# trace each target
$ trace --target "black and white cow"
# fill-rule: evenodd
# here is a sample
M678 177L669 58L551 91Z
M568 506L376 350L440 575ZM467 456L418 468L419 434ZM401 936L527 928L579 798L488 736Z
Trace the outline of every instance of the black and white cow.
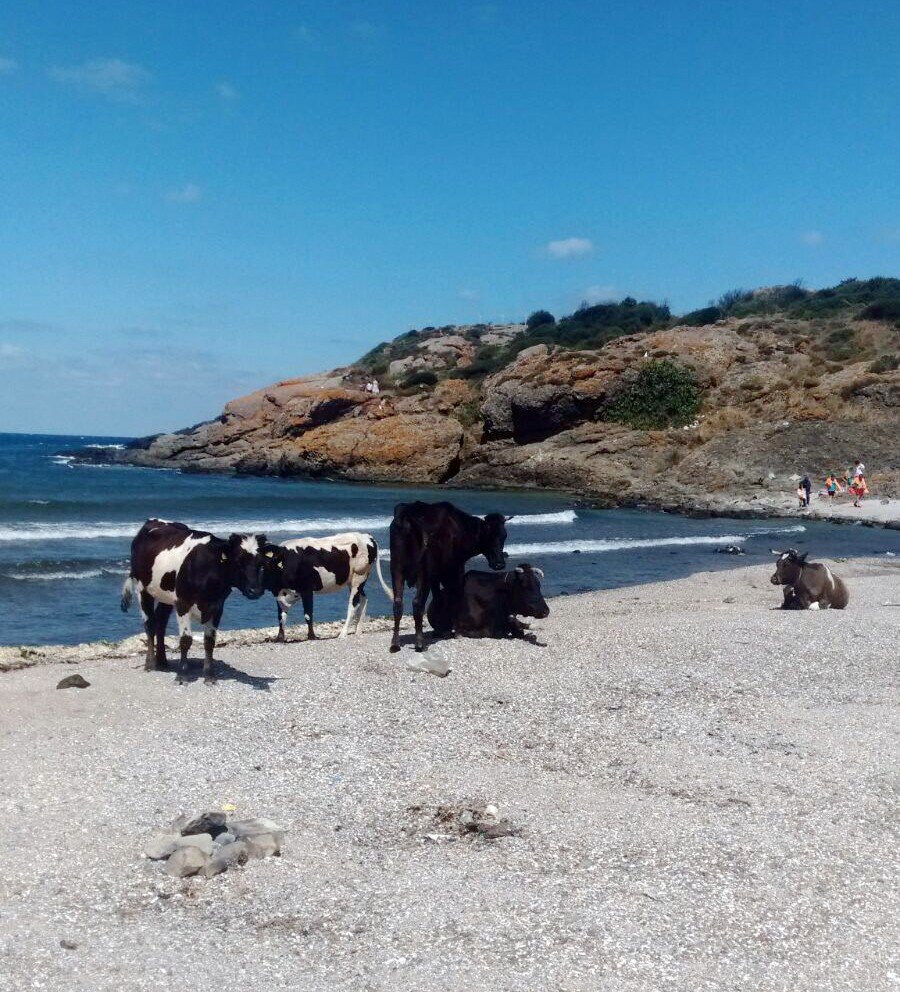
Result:
M349 596L346 620L339 637L347 636L352 625L354 634L358 632L364 617L367 601L365 585L378 554L377 544L370 534L349 532L321 538L302 537L266 547L265 586L276 599L278 614L278 628L277 641L284 642L287 613L297 599L301 600L307 625L308 639L315 639L313 624L314 594L328 594L347 587Z
M775 571L770 580L772 584L783 586L783 598L782 609L844 609L849 603L849 592L843 581L832 573L826 565L819 563L807 563L807 554L791 549L778 555Z
M204 531L194 530L181 523L152 519L146 522L132 541L130 571L122 590L121 609L127 612L134 594L138 597L147 637L146 669L167 668L165 633L167 623L174 607L178 624L182 673L186 668L188 652L192 643L191 622L194 618L203 625L205 657L203 671L206 683L213 683L213 651L225 601L234 587L250 599L260 598L264 591L265 536L233 534L226 541Z

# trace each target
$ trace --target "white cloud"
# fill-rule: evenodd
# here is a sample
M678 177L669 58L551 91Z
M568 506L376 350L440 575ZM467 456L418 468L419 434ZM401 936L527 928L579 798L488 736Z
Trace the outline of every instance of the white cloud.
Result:
M194 183L187 183L182 186L170 189L164 194L164 198L169 202L176 203L194 203L199 201L203 196L203 191L201 187Z
M214 91L218 97L226 101L231 101L239 99L240 95L237 89L230 83L226 81L220 81L214 85Z
M471 302L477 301L479 298L479 293L473 289L465 287L458 290L458 295L460 299Z
M595 304L603 302L609 302L618 298L618 289L613 285L592 285L587 287L581 295L581 300L590 304Z
M803 232L800 239L802 243L810 247L818 247L825 243L825 236L821 231L815 230L809 230L804 232Z
M552 257L559 259L566 259L580 257L591 253L594 249L593 243L587 238L571 237L566 239L552 240L546 245L546 252Z
M7 342L0 342L0 370L20 368L28 364L32 354L26 349L20 346Z
M153 80L152 74L141 66L115 58L101 58L86 61L78 65L66 67L52 67L48 70L50 77L61 83L72 86L84 92L103 96L109 99L122 102L137 102L144 88Z
M8 58L0 57L0 75L5 75L14 73L18 68L18 64L15 60Z

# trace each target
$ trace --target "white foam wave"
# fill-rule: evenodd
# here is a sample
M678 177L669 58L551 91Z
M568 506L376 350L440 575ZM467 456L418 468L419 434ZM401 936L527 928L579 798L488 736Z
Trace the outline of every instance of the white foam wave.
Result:
M554 512L514 515L508 522L507 526L569 524L574 523L578 517L573 509Z
M707 535L697 535L677 537L588 539L557 542L541 542L506 545L507 553L516 556L572 553L576 551L601 553L637 549L705 545L726 545L739 544L753 537L765 534L790 533L805 529L801 527L789 527L785 528L770 528L745 534Z
M90 449L107 449L124 450L126 445L120 443L104 444L95 443L86 445L83 447Z
M225 536L230 533L258 533L301 536L310 533L337 533L351 531L384 531L389 527L392 517L388 516L363 517L303 518L280 520L266 519L208 520L195 523L196 528ZM0 542L29 542L63 540L92 540L108 538L132 538L137 532L144 521L124 522L99 521L91 523L26 523L13 527L0 527ZM574 509L552 513L522 514L510 520L508 525L549 525L574 523L576 516Z
M13 572L5 573L5 578L26 582L41 582L71 580L80 580L99 577L105 575L126 575L126 569L89 569L77 571L58 571L37 573L25 572Z

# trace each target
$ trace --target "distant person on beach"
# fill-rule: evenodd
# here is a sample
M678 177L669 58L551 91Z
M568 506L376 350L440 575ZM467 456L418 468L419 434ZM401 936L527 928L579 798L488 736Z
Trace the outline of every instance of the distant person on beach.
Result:
M865 465L860 461L858 461L855 468L854 473L854 477L865 477Z
M802 509L807 506L805 489L804 491L802 485L798 485L797 490L798 503L798 507Z
M837 474L833 472L825 478L825 488L829 497L834 498L839 493L843 493L843 488L838 480Z
M854 496L854 507L861 507L861 501L868 493L868 487L864 475L858 473L853 480L849 488L850 493Z
M807 508L810 504L811 492L812 485L808 475L804 475L800 483L800 487L803 489L805 496L805 505Z

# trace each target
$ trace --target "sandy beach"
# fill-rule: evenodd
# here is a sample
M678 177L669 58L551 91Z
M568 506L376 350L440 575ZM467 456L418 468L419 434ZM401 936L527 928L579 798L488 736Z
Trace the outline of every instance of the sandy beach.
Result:
M536 625L540 644L455 640L435 649L453 670L443 680L405 669L413 650L390 657L384 631L316 643L223 645L218 687L142 671L139 656L81 658L79 665L39 664L0 675L4 704L0 718L0 988L70 990L218 989L379 990L767 990L894 990L900 982L896 834L897 674L900 566L884 559L828 563L848 581L852 600L846 612L781 612L767 565L552 600L550 618ZM249 863L218 878L174 880L141 854L150 833L179 814L223 807L279 820L288 830L283 857ZM493 803L522 833L492 841L446 836L437 810ZM56 691L58 679L77 671L91 683L88 689Z

